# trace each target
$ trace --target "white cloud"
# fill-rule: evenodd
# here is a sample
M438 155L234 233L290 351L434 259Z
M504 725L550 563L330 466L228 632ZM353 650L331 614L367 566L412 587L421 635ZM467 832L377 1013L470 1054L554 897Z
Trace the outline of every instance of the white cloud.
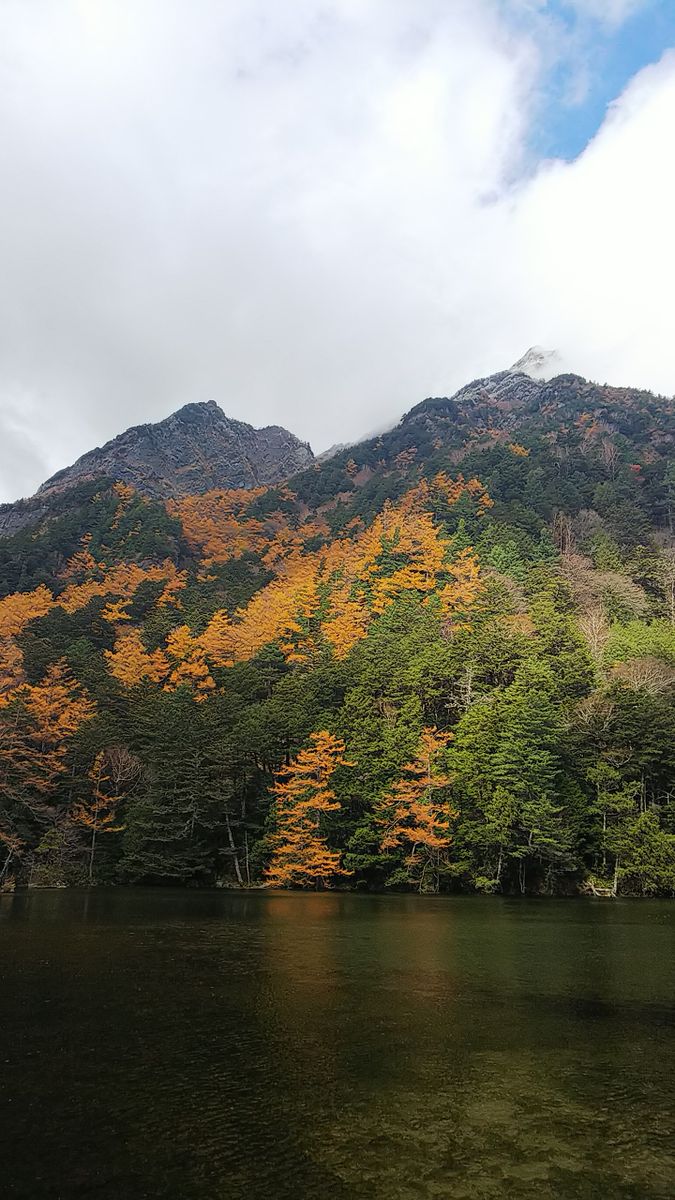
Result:
M654 0L568 0L569 6L582 16L589 17L605 25L617 27L640 11L652 6Z
M30 429L51 471L130 423L159 418L187 400L215 398L229 414L255 422L282 422L321 448L392 420L427 393L448 393L472 376L505 366L533 342L559 346L573 365L593 375L675 391L675 373L665 333L673 252L668 207L673 182L668 138L675 115L675 67L671 58L636 79L588 151L573 164L549 163L517 188L536 104L541 59L534 11L529 32L514 34L492 0L331 0L207 2L196 9L182 0L141 0L136 4L4 0L0 7L0 121L4 130L0 177L0 394L7 408L32 402ZM0 474L4 496L36 487L43 464L28 456L23 471Z
M582 156L571 164L549 163L514 198L509 212L503 211L503 235L511 250L508 269L515 277L514 325L521 329L523 320L530 321L534 341L558 345L565 353L568 365L588 376L620 384L646 386L670 395L675 389L675 369L669 347L672 343L671 281L675 270L675 244L671 232L671 198L675 184L675 162L667 147L675 118L675 53L670 53L657 65L640 73L611 111L604 126Z

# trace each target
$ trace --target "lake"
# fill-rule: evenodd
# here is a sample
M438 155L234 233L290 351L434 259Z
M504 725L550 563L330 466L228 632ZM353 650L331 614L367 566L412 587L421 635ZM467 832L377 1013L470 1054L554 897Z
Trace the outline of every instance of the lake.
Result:
M675 905L667 902L527 901L505 899L116 889L20 893L0 897L1 1177L4 1198L220 1200L425 1200L429 1198L672 1198L675 1193L673 1009Z

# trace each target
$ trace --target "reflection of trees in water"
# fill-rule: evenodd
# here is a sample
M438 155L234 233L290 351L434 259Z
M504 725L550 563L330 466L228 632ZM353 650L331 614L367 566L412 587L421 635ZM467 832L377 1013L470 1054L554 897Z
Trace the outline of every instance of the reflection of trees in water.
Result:
M651 1060L650 1032L643 1031L638 1014L614 1002L627 986L621 929L607 929L610 917L576 905L563 912L498 903L330 896L306 899L296 907L281 896L273 944L275 1018L300 1087L307 1153L333 1178L340 1178L350 1196L389 1199L424 1196L463 1197L595 1197L600 1190L617 1197L667 1196L663 1181L670 1177L651 1093L668 1094L666 1068ZM290 941L279 934L291 924ZM305 928L295 938L295 920Z
M385 1200L524 1197L662 1200L670 1195L673 1174L664 1103L671 1093L665 1006L670 997L666 907L384 896L135 892L94 890L6 897L13 918L3 926L4 962L19 962L27 996L0 994L9 1061L5 1074L11 1098L2 1130L27 1181L38 1171L63 1195L135 1196L240 1200ZM29 1119L21 1124L18 1088L32 1099Z
M48 1179L53 1192L74 1197L94 1189L103 1200L117 1200L121 1195L209 1200L221 1195L230 1200L259 1200L322 1196L328 1169L318 1170L305 1151L306 1135L296 1097L299 1081L285 1069L285 1046L269 1016L269 973L260 897L225 897L214 893L102 892L16 893L2 902L12 910L11 926L30 997L17 995L12 1008L6 991L0 1008L12 1058L4 1073L18 1082L2 1125L16 1163L4 1161L5 1172L24 1185L23 1195L37 1197L36 1178ZM328 1180L331 1198L350 1200L338 1181ZM25 1097L31 1096L30 1120L23 1119ZM27 1035L27 1012L34 1015ZM42 1131L36 1144L36 1121Z

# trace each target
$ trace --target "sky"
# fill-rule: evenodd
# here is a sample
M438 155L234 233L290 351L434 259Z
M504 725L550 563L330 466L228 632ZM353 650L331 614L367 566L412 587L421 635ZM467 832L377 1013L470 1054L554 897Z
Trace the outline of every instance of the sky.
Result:
M0 0L0 501L29 494L51 473L132 424L161 419L185 403L215 399L227 414L256 425L283 424L318 451L393 425L406 410L428 395L449 395L471 379L506 368L534 344L559 350L565 368L602 382L675 392L673 281L675 277L675 3L671 0L286 0Z

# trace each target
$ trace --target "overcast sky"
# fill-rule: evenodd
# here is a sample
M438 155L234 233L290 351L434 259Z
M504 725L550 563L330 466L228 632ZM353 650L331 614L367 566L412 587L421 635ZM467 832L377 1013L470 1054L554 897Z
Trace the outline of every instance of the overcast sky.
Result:
M172 0L0 0L0 500L30 493L46 476L129 425L161 418L188 401L215 399L228 414L257 424L282 423L320 449L386 426L426 395L448 395L470 379L508 366L534 343L559 349L566 367L597 379L674 393L675 165L675 6L671 0Z

